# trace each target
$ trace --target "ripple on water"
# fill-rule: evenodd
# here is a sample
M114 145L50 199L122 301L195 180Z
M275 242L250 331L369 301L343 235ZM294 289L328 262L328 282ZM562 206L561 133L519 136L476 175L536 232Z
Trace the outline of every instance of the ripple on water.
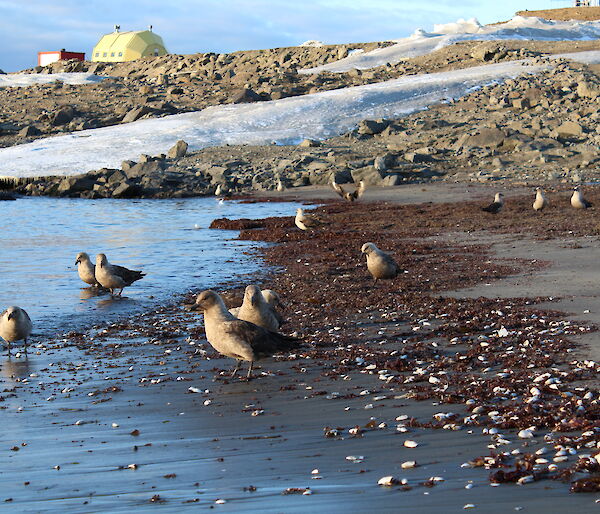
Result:
M235 240L235 232L207 229L212 220L221 217L236 218L292 215L300 204L286 203L262 203L246 204L231 201L220 203L213 197L169 200L97 200L38 198L24 198L14 202L3 202L0 207L5 224L0 234L0 310L9 305L18 305L26 309L34 320L37 334L86 326L107 318L114 317L152 306L190 288L208 288L237 274L253 273L261 263L244 252L261 244ZM85 250L93 260L96 253L105 252L111 262L146 271L147 276L125 291L127 299L111 301L106 295L94 294L79 280L74 262L76 254Z

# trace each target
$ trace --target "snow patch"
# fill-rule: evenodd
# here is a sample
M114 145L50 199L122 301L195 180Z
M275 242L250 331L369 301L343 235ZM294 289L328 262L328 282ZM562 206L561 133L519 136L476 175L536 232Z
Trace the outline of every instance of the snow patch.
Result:
M600 21L554 21L533 17L516 16L506 23L482 26L475 18L467 20L461 19L453 23L434 26L433 33L418 29L409 37L397 40L395 45L378 49L359 55L350 55L343 59L321 66L300 70L299 73L310 74L326 71L336 73L342 73L354 69L368 69L389 64L395 64L403 60L424 55L461 41L524 40L564 41L592 40L600 38Z
M80 85L98 82L108 77L95 75L91 73L65 73L43 74L29 74L23 73L21 74L12 74L0 75L0 87L25 87L40 84L50 84L59 81L68 84Z

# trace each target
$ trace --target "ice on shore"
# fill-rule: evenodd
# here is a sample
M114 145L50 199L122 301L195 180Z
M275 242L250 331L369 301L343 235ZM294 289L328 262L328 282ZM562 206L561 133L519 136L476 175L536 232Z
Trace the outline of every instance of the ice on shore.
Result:
M339 135L352 129L361 120L368 119L400 117L445 100L458 98L481 86L523 74L537 72L553 64L536 64L513 61L453 71L402 77L384 82L259 103L215 106L196 112L179 114L41 139L26 144L0 149L0 176L29 177L51 175L72 175L104 167L118 168L123 160L136 160L140 154L156 155L165 152L179 139L185 140L192 151L206 147L233 144L265 145L270 144L295 144L306 138L322 139ZM600 51L564 55L582 62L600 62Z
M107 77L95 75L92 73L64 73L42 74L33 74L19 73L17 74L0 74L0 87L25 87L40 84L49 84L58 81L68 84L80 85L98 82Z
M298 71L299 73L310 74L325 71L336 73L346 72L352 69L368 69L388 64L395 64L405 59L425 55L455 43L466 41L515 40L564 41L592 40L600 38L600 21L552 21L534 17L515 16L512 20L500 24L483 26L474 18L441 25L434 25L433 31L429 32L419 29L409 37L397 40L395 45L359 54L354 54L333 63Z

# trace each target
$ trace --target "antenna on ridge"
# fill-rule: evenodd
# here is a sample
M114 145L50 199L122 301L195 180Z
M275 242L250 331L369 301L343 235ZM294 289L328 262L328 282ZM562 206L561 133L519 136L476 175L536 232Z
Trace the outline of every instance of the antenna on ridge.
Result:
M152 25L149 25L148 28L149 31L152 31L153 27Z
M120 25L114 25L114 30L115 32L119 32L120 30Z

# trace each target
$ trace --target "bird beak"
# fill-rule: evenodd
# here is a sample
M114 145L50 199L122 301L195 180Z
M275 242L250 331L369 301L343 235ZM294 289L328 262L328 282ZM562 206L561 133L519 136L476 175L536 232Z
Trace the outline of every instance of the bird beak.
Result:
M15 314L11 312L11 313L8 314L7 319L9 320L13 319L14 315Z
M75 265L77 265L80 261L78 258L75 262Z
M203 310L200 304L195 303L193 304L188 306L188 309L191 311L199 311Z

